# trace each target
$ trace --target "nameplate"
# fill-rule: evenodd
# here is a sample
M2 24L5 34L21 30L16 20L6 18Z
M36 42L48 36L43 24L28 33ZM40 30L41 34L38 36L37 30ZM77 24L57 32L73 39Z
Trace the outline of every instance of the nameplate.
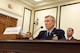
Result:
M21 27L10 27L6 28L3 34L19 34L21 30Z

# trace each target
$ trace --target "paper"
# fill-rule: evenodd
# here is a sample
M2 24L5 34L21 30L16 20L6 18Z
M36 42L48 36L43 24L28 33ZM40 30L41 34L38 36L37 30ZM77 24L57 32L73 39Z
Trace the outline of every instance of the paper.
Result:
M21 30L21 27L10 27L6 28L3 34L19 34Z

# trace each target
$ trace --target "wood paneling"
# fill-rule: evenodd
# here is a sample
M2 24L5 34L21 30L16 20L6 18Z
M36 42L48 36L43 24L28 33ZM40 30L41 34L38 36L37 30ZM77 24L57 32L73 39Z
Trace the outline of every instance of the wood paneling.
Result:
M17 22L17 19L11 17L1 14L0 15L0 36L1 36L6 28L7 27L12 27L16 26Z
M0 14L0 35L2 35L7 25L7 16L6 16L2 14Z
M9 27L13 27L16 26L17 20L17 19L10 17L9 16L8 25Z

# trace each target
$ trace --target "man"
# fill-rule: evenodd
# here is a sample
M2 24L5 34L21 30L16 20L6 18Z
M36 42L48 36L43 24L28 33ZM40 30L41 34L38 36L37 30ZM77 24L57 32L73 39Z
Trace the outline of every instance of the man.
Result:
M55 36L55 34L58 38L58 40L59 40L63 38L65 38L64 33L64 31L63 30L54 28L55 22L56 22L54 17L50 15L49 15L45 17L45 21L43 22L45 22L45 26L47 30L41 31L37 37L35 39L48 40L52 40Z
M73 37L74 29L72 28L68 28L67 31L67 36L66 40L77 40Z

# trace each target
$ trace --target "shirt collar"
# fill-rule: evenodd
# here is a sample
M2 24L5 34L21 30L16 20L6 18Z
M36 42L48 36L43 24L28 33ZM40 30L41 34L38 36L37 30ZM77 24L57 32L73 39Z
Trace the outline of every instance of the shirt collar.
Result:
M72 36L68 38L65 39L71 40Z
M47 34L49 32L51 35L52 30L53 32L54 27L49 31L47 29Z

